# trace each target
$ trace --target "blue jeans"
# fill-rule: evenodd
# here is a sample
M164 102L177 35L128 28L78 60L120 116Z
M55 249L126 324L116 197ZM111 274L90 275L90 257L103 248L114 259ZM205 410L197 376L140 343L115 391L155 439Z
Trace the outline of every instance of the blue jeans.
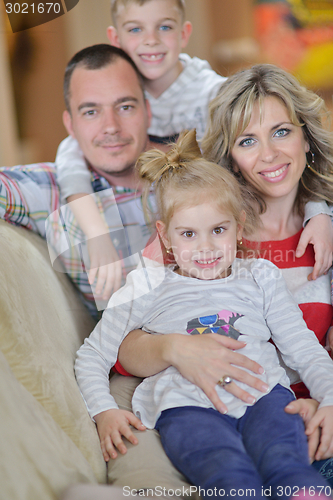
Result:
M323 476L333 490L333 458L328 458L330 459L326 459L312 462L312 466L319 472L319 474Z
M277 499L285 499L296 493L301 499L307 489L315 489L324 498L329 491L328 484L309 463L307 441L304 431L304 425L300 415L288 415L284 409L294 398L290 391L278 384L271 392L257 401L252 407L248 407L243 417L237 419L221 414L214 409L189 406L170 409L163 411L156 424L166 453L174 466L180 470L191 483L205 491L207 496L220 497L224 491L224 497L242 498L251 496L246 490L252 490L252 496L256 498L265 498L265 494Z

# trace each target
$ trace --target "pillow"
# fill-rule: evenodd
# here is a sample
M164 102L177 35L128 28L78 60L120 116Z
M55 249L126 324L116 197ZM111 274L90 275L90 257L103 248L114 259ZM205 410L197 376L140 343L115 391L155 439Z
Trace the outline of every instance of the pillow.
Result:
M1 498L16 500L41 499L46 500L56 500L69 485L80 482L88 483L95 483L94 474L90 465L72 441L62 430L48 413L16 379L0 350L0 398L1 452L0 456L1 484Z
M16 378L38 401L72 440L91 464L99 482L105 482L105 467L95 426L89 416L75 380L73 368L75 355L85 336L89 334L94 327L94 323L66 274L53 271L51 266L45 241L35 234L26 229L12 226L0 220L0 261L5 264L0 267L1 290L0 295L0 347Z

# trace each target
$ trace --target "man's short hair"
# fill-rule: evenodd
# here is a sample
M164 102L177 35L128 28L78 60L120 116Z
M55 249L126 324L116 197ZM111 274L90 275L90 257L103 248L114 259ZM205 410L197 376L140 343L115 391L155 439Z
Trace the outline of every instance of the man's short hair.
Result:
M108 44L97 44L83 49L76 53L68 63L65 71L63 88L65 104L68 111L70 112L70 86L71 78L75 68L80 67L89 70L96 70L101 69L109 65L114 63L119 59L123 59L129 63L133 68L137 75L139 84L144 93L142 76L135 64L125 51L119 48Z
M131 3L133 3L137 4L141 6L148 2L154 0L111 0L111 12L113 23L116 24L116 20L118 12L118 10L120 6L124 6L125 7ZM183 22L185 19L185 0L176 0L177 5L181 14Z

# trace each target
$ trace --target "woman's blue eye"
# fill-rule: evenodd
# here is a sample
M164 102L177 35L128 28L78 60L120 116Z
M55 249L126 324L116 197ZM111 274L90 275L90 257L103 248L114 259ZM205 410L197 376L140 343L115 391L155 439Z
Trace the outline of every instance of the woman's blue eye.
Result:
M283 137L289 134L290 130L291 129L284 128L282 129L280 129L276 131L274 135L278 137Z
M242 140L239 144L239 146L249 146L253 144L254 143L254 139L250 138L246 138Z

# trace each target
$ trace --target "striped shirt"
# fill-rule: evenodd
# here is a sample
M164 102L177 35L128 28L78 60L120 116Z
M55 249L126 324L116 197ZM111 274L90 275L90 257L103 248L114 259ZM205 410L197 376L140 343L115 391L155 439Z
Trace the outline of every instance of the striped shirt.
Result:
M269 341L271 337L279 349L287 365L298 371L314 397L324 406L333 404L333 363L314 335L306 326L300 310L294 301L278 268L268 261L261 259L244 260L236 259L233 264L231 274L228 278L204 281L178 275L169 268L160 266L136 270L129 274L125 287L113 295L101 320L78 352L75 367L77 380L91 416L117 406L109 391L109 372L116 360L119 346L126 335L133 329L142 328L152 334L180 333L186 335L214 332L246 341L246 346L238 351L261 364L266 372L259 377L268 384L271 390L278 383L289 388L289 380L284 369L280 365L275 346ZM148 428L153 428L162 411L169 408L187 406L214 407L201 389L189 382L173 366L165 370L144 380L135 391L132 401L133 411ZM217 386L218 393L228 409L228 415L238 418L244 414L248 405ZM237 384L258 399L265 394L241 383Z
M55 166L50 163L22 166L0 168L0 217L10 223L23 226L36 232L47 239L51 260L55 270L68 273L74 283L82 293L83 298L92 315L97 316L97 310L103 310L106 304L101 301L95 300L91 287L88 282L86 270L89 264L85 236L76 222L70 209L66 206L60 207L60 195ZM115 186L111 187L105 178L101 177L91 169L89 173L94 199L110 229L110 235L123 263L123 273L124 283L127 273L131 270L141 261L141 253L150 237L150 233L143 213L141 198L136 191ZM154 198L151 194L150 201L154 210Z
M303 317L309 329L313 331L321 344L326 345L326 335L327 331L333 322L333 309L331 304L330 281L330 275L324 275L314 281L308 281L307 276L312 272L315 261L313 246L309 244L302 258L296 258L296 250L302 230L294 235L284 240L278 241L267 241L259 243L259 256L269 260L279 267L290 291L298 304L303 314ZM288 370L288 374L294 384L292 388L298 398L303 397L309 397L309 392L303 383L295 383L299 381L299 375ZM258 250L258 243L243 240L246 246Z
M160 96L156 98L146 91L146 94L150 104L152 112L152 119L148 132L150 136L165 137L169 137L179 133L183 130L196 128L197 138L199 140L203 137L207 122L208 116L208 107L211 100L215 98L221 85L226 79L212 70L208 62L195 57L191 58L188 54L180 54L179 58L183 66L183 70L178 77Z

